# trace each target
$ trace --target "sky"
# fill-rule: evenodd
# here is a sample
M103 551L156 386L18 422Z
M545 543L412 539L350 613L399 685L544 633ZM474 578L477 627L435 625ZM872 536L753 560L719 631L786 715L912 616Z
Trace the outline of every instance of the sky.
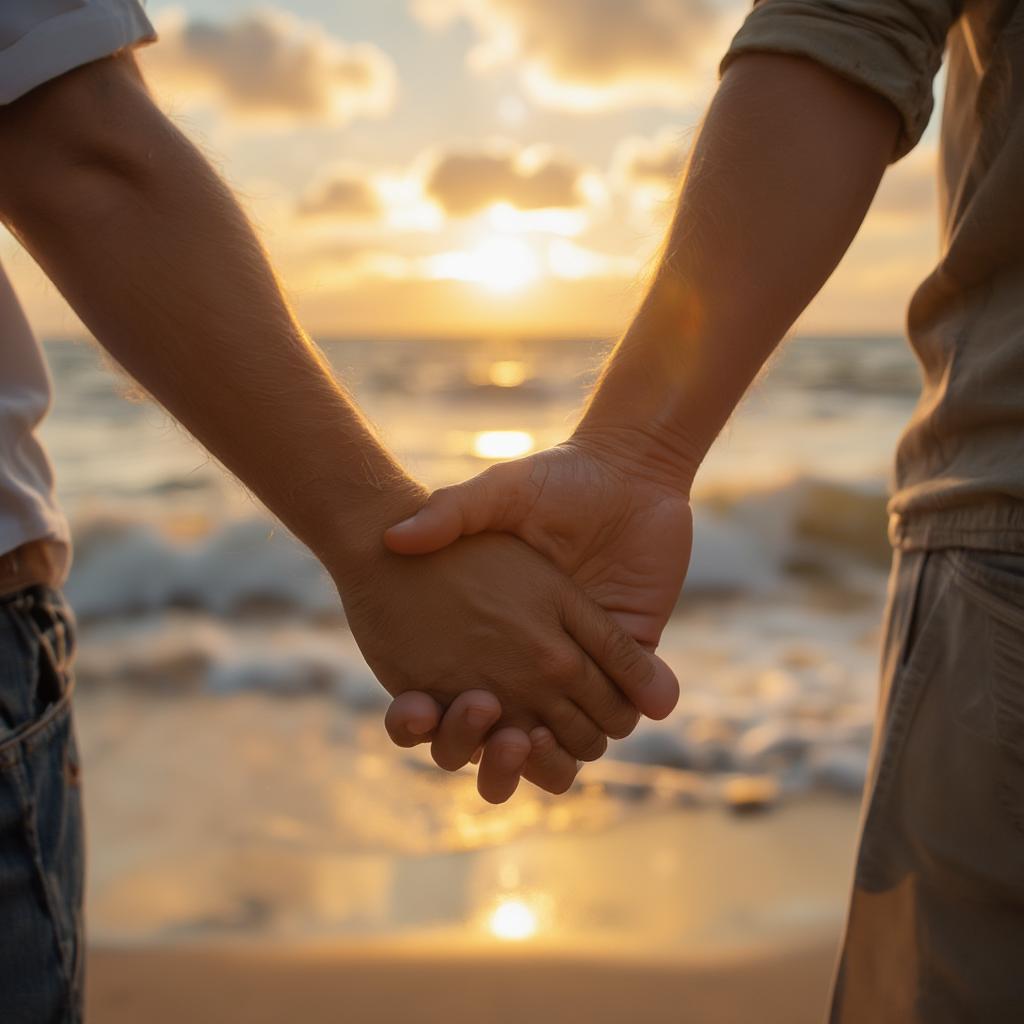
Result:
M140 52L140 63L163 109L209 156L236 191L257 226L303 323L317 337L615 337L625 326L664 233L685 155L715 84L717 63L747 10L747 0L298 0L270 5L234 0L153 3L147 7L161 40ZM805 334L900 333L909 296L934 263L937 249L934 121L918 149L890 170L852 252L798 325ZM2 236L0 255L39 334L47 338L83 333L73 314L9 236Z

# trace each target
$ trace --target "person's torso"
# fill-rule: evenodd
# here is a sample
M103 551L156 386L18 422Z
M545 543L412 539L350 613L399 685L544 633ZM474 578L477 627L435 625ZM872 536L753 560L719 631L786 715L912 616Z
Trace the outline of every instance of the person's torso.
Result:
M968 0L948 39L948 78L942 124L940 163L942 255L935 270L918 289L907 317L910 339L924 367L924 392L916 413L901 442L897 458L891 526L894 541L906 547L969 546L1024 549L1024 2L1019 0Z
M31 540L50 538L67 545L67 527L54 498L51 466L38 437L38 428L50 405L50 383L42 353L6 276L0 267L0 556Z

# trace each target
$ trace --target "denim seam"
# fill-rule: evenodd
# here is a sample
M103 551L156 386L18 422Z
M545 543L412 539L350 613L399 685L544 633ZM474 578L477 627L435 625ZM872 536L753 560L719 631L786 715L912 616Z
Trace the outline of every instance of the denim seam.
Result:
M69 942L62 934L57 909L61 902L59 894L55 893L43 861L41 844L38 829L38 807L32 796L28 782L28 772L25 764L17 764L12 774L22 802L23 812L23 833L31 855L38 882L42 891L42 900L53 935L64 988L61 999L66 1007L70 1007L73 984L74 956Z
M11 768L23 762L25 754L31 752L41 743L46 741L60 726L65 716L70 713L72 698L75 687L74 675L69 673L67 677L65 692L60 700L51 704L43 714L14 733L0 744L0 771Z

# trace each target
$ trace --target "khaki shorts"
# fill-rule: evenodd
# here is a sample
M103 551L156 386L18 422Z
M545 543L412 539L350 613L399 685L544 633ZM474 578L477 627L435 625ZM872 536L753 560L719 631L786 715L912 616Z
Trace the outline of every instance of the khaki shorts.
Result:
M879 716L851 903L830 1018L831 1024L1020 1024L1024 1019L1024 555L959 549L897 552L890 585Z

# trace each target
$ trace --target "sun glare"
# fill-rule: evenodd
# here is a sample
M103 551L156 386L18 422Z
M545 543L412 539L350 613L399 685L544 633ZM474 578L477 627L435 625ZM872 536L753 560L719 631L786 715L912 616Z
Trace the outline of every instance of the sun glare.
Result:
M473 454L481 458L490 459L511 459L525 455L535 447L535 441L530 433L523 431L485 431L475 434L473 442Z
M488 369L488 376L490 383L496 386L506 388L516 388L525 382L527 374L527 366L519 360L501 360L492 363Z
M475 279L484 286L497 291L517 291L535 280L539 272L538 261L530 246L523 240L514 238L496 237L483 242L473 253L475 268Z
M434 276L476 283L494 292L516 292L534 282L540 275L541 267L537 256L532 247L523 239L503 236L495 236L485 240L472 249L441 254L432 260Z
M509 899L501 902L490 917L489 929L495 937L508 941L522 941L530 938L537 933L538 922L536 913L523 901L516 899Z

